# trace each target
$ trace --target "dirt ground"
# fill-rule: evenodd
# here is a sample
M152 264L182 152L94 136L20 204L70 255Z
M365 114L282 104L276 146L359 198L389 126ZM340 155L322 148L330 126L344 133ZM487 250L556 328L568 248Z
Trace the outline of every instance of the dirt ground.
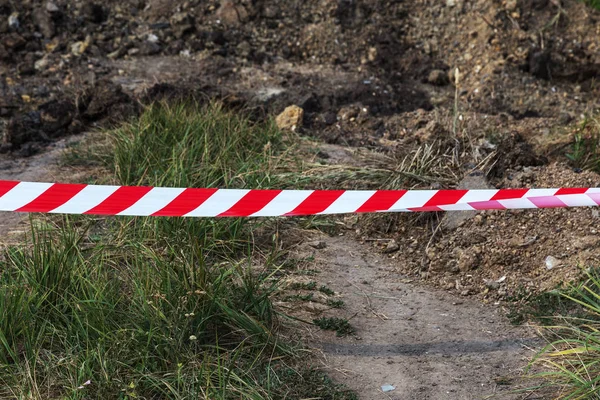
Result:
M6 179L50 180L61 176L55 157L67 137L122 121L139 112L142 104L161 99L221 99L229 106L244 109L257 119L274 116L293 103L305 109L300 134L323 142L318 162L326 163L354 163L357 148L396 160L413 153L421 146L431 146L447 163L443 173L409 185L415 188L600 186L599 175L570 166L564 156L583 120L600 108L600 13L577 0L422 0L408 1L346 0L180 0L96 0L0 0L0 90L1 178ZM319 255L323 272L336 292L344 293L363 341L318 337L329 366L345 372L336 374L366 398L465 398L474 393L488 394L494 392L494 377L510 375L522 365L532 333L507 326L500 307L520 292L545 290L577 277L580 267L599 261L598 211L590 209L433 214L417 218L402 216L380 225L353 220L344 238L331 238ZM399 387L386 397L376 389L386 382ZM6 214L0 224L10 230L17 217ZM554 257L552 270L545 267L548 256ZM364 305L373 292L386 298L372 298ZM479 365L475 373L464 368Z
M511 326L506 319L504 310L498 306L490 307L472 299L463 299L438 290L432 290L415 283L400 272L395 261L386 258L368 246L357 242L351 237L345 236L311 238L323 243L322 249L315 249L306 243L299 246L295 254L299 258L314 257L318 274L312 278L336 291L336 298L345 302L344 310L320 308L310 303L303 303L304 319L314 315L345 316L356 330L355 334L344 338L339 338L332 332L310 331L311 345L323 352L325 367L332 376L358 392L361 399L477 399L492 395L510 399L522 398L522 394L510 393L524 383L518 380L525 365L540 343L532 329ZM396 389L385 393L380 389L384 385L392 385Z

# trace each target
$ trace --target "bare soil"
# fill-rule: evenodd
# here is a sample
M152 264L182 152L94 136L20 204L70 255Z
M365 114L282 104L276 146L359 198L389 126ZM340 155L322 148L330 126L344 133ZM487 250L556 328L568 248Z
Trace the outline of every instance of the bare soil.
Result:
M581 121L600 108L600 13L578 0L426 0L402 1L350 0L301 1L265 0L191 0L179 2L160 0L76 0L22 1L0 0L0 124L3 179L49 180L65 175L52 165L61 140L72 135L123 121L139 112L143 104L162 99L222 99L226 105L244 110L258 120L274 116L292 103L305 110L300 134L323 141L320 163L357 163L349 149L365 150L397 160L427 144L450 160L443 178L411 182L413 188L600 186L600 176L573 168L564 157ZM329 364L357 372L342 378L367 398L379 398L375 387L386 382L409 388L400 398L445 398L442 387L454 390L446 398L468 398L466 393L492 393L494 376L513 374L524 354L517 343L530 335L506 326L499 307L522 291L539 292L578 277L580 267L597 263L599 251L598 213L591 209L568 209L411 216L401 216L374 223L363 219L345 221L348 238L329 242L320 265L337 292L365 292L347 301L359 314L353 319L363 340L354 354L353 339L330 339L324 348ZM362 308L365 294L380 293L391 299L370 298L376 314ZM17 217L5 214L1 225L10 226ZM398 248L389 254L385 249L392 238ZM557 260L552 269L545 267L548 255ZM362 273L369 286L353 280ZM476 372L456 372L480 364ZM377 260L385 271L369 267ZM409 321L410 306L419 311ZM328 253L337 248L341 261ZM351 269L355 262L365 268Z
M300 258L314 257L318 275L303 280L313 279L336 291L335 299L345 301L343 309L324 308L322 297L311 302L296 303L292 308L297 316L308 319L314 316L339 317L348 318L350 323L356 330L355 334L340 339L335 333L315 330L307 334L311 344L323 353L323 366L337 379L358 392L363 399L480 399L494 394L509 399L520 399L523 395L512 392L525 385L519 378L524 367L540 343L532 329L510 326L501 307L485 305L473 299L465 299L419 285L399 271L397 260L391 260L345 235L336 237L312 237L324 243L325 249L315 249L306 243L299 246L294 254ZM395 390L385 393L380 388L386 384L394 386Z

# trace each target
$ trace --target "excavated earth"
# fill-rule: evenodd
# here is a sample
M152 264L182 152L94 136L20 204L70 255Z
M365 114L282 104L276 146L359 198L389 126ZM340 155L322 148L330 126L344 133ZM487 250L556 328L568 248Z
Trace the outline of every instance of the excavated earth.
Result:
M227 106L248 112L256 121L275 116L291 104L304 108L304 118L298 133L322 142L317 161L323 164L341 163L339 155L363 149L398 161L426 147L448 162L426 179L410 181L410 188L443 188L600 186L598 174L580 169L565 157L576 135L592 135L589 122L600 106L600 12L580 1L572 0L221 0L166 1L162 0L21 0L0 0L0 178L33 180L78 179L61 173L55 162L62 147L74 135L119 123L139 113L145 103L166 99L222 100ZM584 208L400 216L385 220L346 219L344 240L331 236L319 265L326 280L341 294L361 293L345 310L358 327L359 344L313 332L315 346L324 350L327 367L355 371L358 375L336 374L366 398L470 398L493 393L495 378L511 375L527 362L527 348L535 346L531 331L506 326L503 306L519 294L548 290L578 277L582 267L597 264L600 246L598 210ZM376 389L397 375L403 392L382 393ZM7 233L19 218L5 215L0 225ZM371 290L362 289L360 279L375 285ZM382 298L360 303L377 291ZM378 272L373 260L385 266L385 274ZM354 247L361 256L354 260L350 254ZM475 366L478 373L459 372ZM328 312L316 306L312 314ZM353 163L352 155L342 161ZM362 272L350 268L356 263Z

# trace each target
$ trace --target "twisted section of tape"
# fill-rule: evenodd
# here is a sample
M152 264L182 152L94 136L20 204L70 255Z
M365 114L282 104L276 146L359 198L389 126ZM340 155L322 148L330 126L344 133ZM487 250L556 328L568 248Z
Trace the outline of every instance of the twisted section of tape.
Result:
M0 211L103 215L213 217L257 217L314 215L352 213L406 212L507 209L545 208L595 206L600 205L600 188L517 189L453 190L272 190L176 188L49 183L5 181L0 181Z

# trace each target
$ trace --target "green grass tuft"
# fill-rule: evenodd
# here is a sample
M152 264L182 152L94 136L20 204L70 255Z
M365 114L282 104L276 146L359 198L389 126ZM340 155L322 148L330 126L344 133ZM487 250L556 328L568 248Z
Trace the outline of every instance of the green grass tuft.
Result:
M335 293L332 289L325 285L323 285L319 287L319 291L324 294L328 296L332 296L336 294Z
M335 331L337 336L346 336L355 333L355 329L350 324L348 320L346 319L334 317L321 317L321 318L313 320L313 323L323 330L330 330Z
M592 118L587 118L577 129L575 133L575 138L571 146L570 150L566 155L573 167L581 169L591 170L596 172L600 172L600 122Z
M569 301L573 307L579 309L576 315L567 313L560 317L554 318L553 324L544 327L544 331L549 341L548 345L539 352L529 366L542 365L545 371L530 375L545 382L540 386L554 389L560 399L587 399L598 398L600 391L600 274L598 270L586 271L587 281L570 287L561 293L565 300Z

